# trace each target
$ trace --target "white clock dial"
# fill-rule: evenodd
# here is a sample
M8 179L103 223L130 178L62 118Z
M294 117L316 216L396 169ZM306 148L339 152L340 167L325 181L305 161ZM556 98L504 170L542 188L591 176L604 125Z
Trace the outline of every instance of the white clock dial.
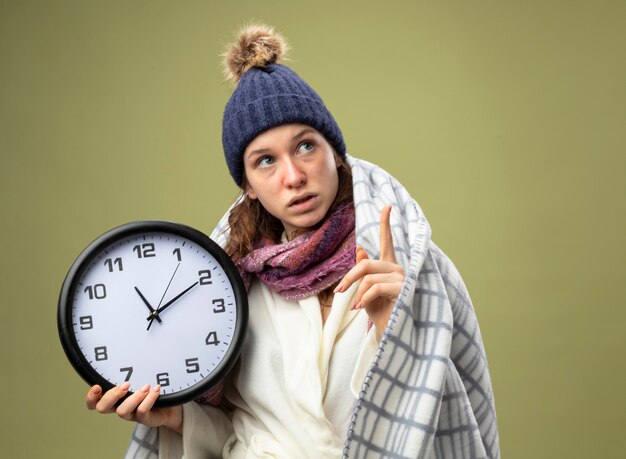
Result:
M240 342L242 317L237 306L239 284L233 284L232 272L226 272L223 258L218 259L201 243L170 231L142 231L116 238L95 250L76 272L66 300L71 318L71 334L74 338L71 345L92 372L114 385L129 381L133 392L146 384L161 385L161 397L193 389L221 370L225 359Z

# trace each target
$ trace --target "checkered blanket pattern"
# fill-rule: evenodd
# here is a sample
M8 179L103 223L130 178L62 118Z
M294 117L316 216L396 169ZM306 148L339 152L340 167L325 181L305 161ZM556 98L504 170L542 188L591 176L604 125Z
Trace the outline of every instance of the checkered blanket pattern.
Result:
M371 257L378 258L380 214L385 205L392 204L391 225L397 261L405 268L406 279L371 368L363 384L347 435L344 450L344 458L500 458L494 402L485 354L475 314L464 283L454 265L430 239L430 227L420 208L401 184L382 169L365 161L349 158L353 174L357 242Z

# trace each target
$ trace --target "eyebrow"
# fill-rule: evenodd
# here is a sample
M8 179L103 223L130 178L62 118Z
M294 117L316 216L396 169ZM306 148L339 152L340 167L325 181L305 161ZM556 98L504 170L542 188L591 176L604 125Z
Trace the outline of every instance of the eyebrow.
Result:
M305 127L307 128L304 128L298 133L292 137L292 140L297 140L304 136L308 134L315 134L317 131L314 129L310 127Z
M316 130L310 127L305 127L293 136L292 135L291 142L296 141L305 136L309 134L316 134L317 132ZM262 147L257 149L251 150L249 154L251 158L254 154L262 154L273 151L270 147Z

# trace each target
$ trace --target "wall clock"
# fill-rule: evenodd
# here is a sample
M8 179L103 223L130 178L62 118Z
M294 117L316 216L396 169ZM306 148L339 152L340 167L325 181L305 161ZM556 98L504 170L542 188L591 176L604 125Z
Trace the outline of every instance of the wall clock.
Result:
M246 331L248 315L247 296L238 271L226 253L206 235L185 225L159 221L140 221L122 225L107 232L91 243L73 263L62 286L58 307L58 330L65 353L75 369L90 385L99 384L106 390L127 381L131 383L130 394L146 384L161 384L161 394L155 405L164 406L183 403L197 397L220 381L236 362Z

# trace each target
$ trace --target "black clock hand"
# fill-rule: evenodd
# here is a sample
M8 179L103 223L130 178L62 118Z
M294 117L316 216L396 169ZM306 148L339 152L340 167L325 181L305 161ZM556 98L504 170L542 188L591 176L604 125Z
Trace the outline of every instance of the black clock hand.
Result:
M148 328L149 329L152 322L155 318L159 317L159 314L171 305L188 292L199 283L197 280L196 282L184 290L169 301L164 305L160 307L149 315L146 320L150 321Z
M156 309L156 314L160 313L184 295L199 283L197 280L196 282L191 285L173 298L164 305Z
M136 285L134 288L150 311L154 314L155 310L149 303L142 293L140 291ZM160 323L162 322L160 318L161 317L156 316L157 321Z

